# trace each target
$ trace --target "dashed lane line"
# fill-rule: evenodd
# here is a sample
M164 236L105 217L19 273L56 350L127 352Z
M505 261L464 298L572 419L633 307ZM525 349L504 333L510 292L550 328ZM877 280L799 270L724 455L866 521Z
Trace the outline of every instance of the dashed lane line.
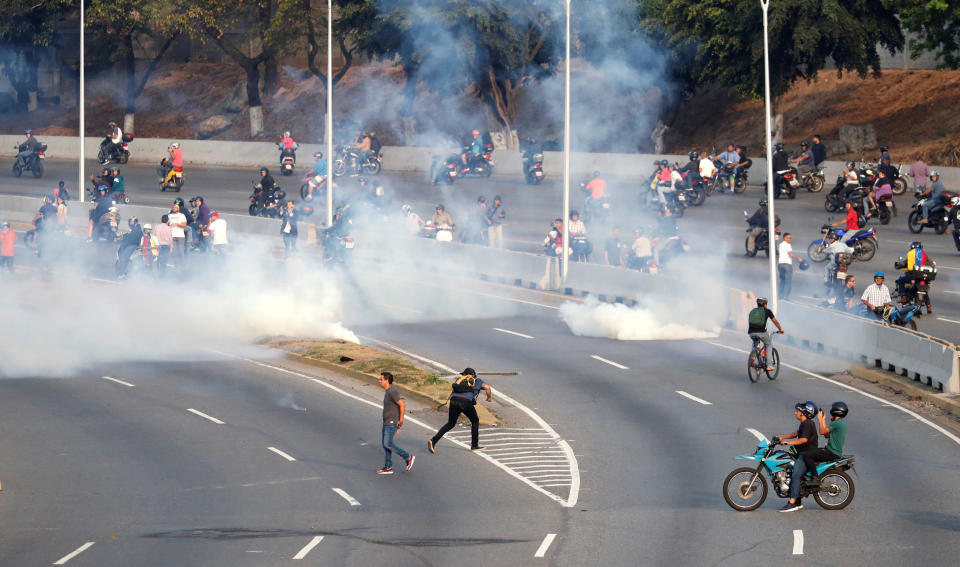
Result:
M269 450L273 452L291 462L297 461L296 459L288 454L272 446L267 448Z
M537 550L534 555L535 558L540 558L544 557L547 551L557 535L554 533L548 533Z
M591 358L623 370L628 370L629 367L607 359L601 357L597 355L591 355Z
M883 405L895 408L903 412L939 432L960 446L960 438L942 427L919 415L919 414L899 405L891 403L877 396L854 387L812 372L803 369L793 365L784 363L781 360L781 365L809 376L837 386L851 392L854 392L873 400ZM744 354L749 354L747 350L711 341L703 341L709 344L722 348Z
M955 320L941 317L936 317L936 319L942 321L956 324L960 324L960 321Z
M135 387L135 385L131 383L111 377L107 376L102 376L102 379L110 381L129 387Z
M692 395L684 391L678 390L676 393L703 405L712 405L712 403L710 402Z
M54 565L63 565L81 553L95 544L95 542L87 542L72 552L63 557L54 563Z
M187 411L204 418L217 424L226 424L223 421L192 408L187 408Z
M299 551L292 559L295 560L300 560L304 559L309 552L324 539L324 536L315 536L311 541L302 548Z
M793 530L794 541L793 542L793 548L792 555L803 555L804 538L802 530Z
M354 498L349 494L341 488L332 488L333 491L339 495L345 500L353 507L358 507L361 505L359 501Z
M534 339L535 337L522 333L501 328L496 328L496 326L493 330L503 333L509 334L528 339Z

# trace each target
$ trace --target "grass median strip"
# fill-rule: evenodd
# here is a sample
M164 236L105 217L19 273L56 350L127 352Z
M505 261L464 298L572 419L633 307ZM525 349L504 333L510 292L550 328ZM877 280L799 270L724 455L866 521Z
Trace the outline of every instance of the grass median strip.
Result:
M446 411L446 405L451 389L450 382L436 373L401 355L348 341L283 338L274 338L260 342L264 346L285 351L291 358L375 385L381 371L390 371L394 376L394 383L405 395L414 396L434 410ZM496 425L500 420L482 404L477 404L476 408L482 425Z

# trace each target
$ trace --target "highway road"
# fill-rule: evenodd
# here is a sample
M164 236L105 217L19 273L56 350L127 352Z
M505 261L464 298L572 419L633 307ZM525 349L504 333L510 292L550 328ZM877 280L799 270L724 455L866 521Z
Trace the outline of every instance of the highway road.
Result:
M777 380L750 384L745 375L746 337L729 331L697 339L626 341L572 334L567 322L593 313L560 296L437 274L357 271L316 281L317 297L301 296L291 311L288 296L305 293L288 265L264 264L267 274L237 291L231 278L199 277L160 289L136 282L41 280L25 261L20 283L2 282L6 344L18 346L4 361L33 360L42 371L5 371L0 383L0 482L0 563L7 565L279 565L293 562L341 565L768 565L772 562L800 565L954 565L960 542L957 513L960 472L960 436L907 410L828 378L844 364L782 346L785 367ZM292 333L343 327L370 344L390 344L439 368L518 371L518 375L491 378L498 413L527 416L536 426L512 424L482 431L483 455L444 440L432 456L424 442L445 415L416 406L398 442L418 455L413 471L379 478L379 391L266 353L230 327L254 326L261 334ZM758 436L794 431L793 403L809 399L824 407L841 398L851 406L846 452L857 455L856 496L848 509L828 513L810 500L802 512L778 514L781 501L772 494L758 511L737 514L722 501L722 480L755 447ZM507 231L510 247L534 251L560 190L555 183L531 189L506 179L474 180L438 191L408 177L391 178L393 200L425 207L439 197L454 210L459 190L466 208L478 193L502 193L511 221ZM756 188L743 196L717 195L679 221L694 248L718 251L724 283L765 277L763 260L742 258L742 209L755 206ZM198 174L211 182L201 193L220 210L243 209L244 191L216 188L241 186L248 172L216 168ZM812 238L822 218L819 195L804 195L783 205L784 229ZM881 232L881 254L862 271L892 262L894 240L911 238L896 225ZM960 267L946 237L924 237L941 267ZM137 180L151 173L134 165L127 177L134 201L159 204L169 196L138 192ZM938 311L956 308L948 295L952 270L945 269L934 299ZM2 190L30 194L50 184L46 181L3 182ZM606 321L612 327L631 325L638 312L624 308ZM798 274L797 297L816 290L816 275ZM685 296L682 288L670 301L712 301L712 296ZM950 323L926 316L921 324L948 330ZM646 325L685 324L655 315ZM23 346L22 337L36 337L36 355ZM293 320L298 310L313 317Z

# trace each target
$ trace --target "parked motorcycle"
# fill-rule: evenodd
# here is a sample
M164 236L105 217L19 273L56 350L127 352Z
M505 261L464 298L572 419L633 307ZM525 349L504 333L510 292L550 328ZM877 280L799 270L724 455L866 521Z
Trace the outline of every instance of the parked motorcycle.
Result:
M44 169L43 162L47 148L47 144L40 144L39 149L35 151L24 160L17 158L13 165L12 171L15 177L20 177L24 171L31 171L34 177L38 178L42 177ZM14 146L14 150L19 150L19 146Z
M912 208L913 209L908 218L908 228L911 233L920 233L924 227L933 228L936 234L943 234L948 228L954 214L954 210L960 202L960 194L944 191L942 194L942 204L932 209L929 214L928 222L922 223L921 205L927 202L930 197L923 197L919 198Z
M98 153L98 162L101 163L107 162L108 163L113 163L126 164L129 160L130 153L129 150L129 143L131 143L134 138L133 134L123 133L120 147L114 147L111 143L110 156L104 156L103 150L102 146Z
M860 230L851 237L847 239L846 243L853 248L853 257L860 261L870 261L874 256L878 247L878 241L876 237L876 229L870 228ZM817 263L826 262L828 255L825 250L833 240L826 237L829 233L841 238L846 232L838 227L833 227L829 224L823 224L820 230L822 237L811 242L807 251L810 260Z
M161 161L157 171L160 178L160 189L165 192L169 189L179 193L184 183L184 175L182 166L173 167L169 158L164 157Z
M765 475L769 476L775 492L780 498L789 498L791 478L797 455L794 449L787 450L777 449L777 444L761 440L754 454L738 456L734 458L758 461L756 468L745 467L736 469L728 474L723 484L724 499L731 508L738 511L752 511L761 506L767 497L768 490ZM839 510L849 505L855 495L855 484L846 471L853 469L855 457L845 455L842 459L816 464L816 471L811 471L801 479L799 499L812 495L818 504L826 510Z
M817 167L806 173L798 173L799 181L801 187L805 187L810 192L821 192L825 184L825 177L823 168Z

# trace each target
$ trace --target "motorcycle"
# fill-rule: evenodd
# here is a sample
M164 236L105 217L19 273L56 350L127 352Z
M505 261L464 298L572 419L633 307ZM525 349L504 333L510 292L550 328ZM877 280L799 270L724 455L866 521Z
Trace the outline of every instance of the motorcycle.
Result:
M766 225L763 225L761 233L756 236L755 241L755 249L751 252L749 249L749 234L754 229L749 226L746 230L748 235L745 241L745 248L747 255L751 257L756 256L759 251L764 251L769 258L770 252L768 229ZM781 222L781 218L778 214L775 218L775 245L778 245L781 239L780 229L778 228ZM744 216L749 218L749 213L744 210Z
M334 176L338 177L346 175L353 176L366 175L379 175L382 168L381 157L382 159L382 152L371 152L366 160L362 160L359 151L349 146L338 146L335 150L334 154L338 156L333 163L333 172Z
M38 178L42 177L44 169L43 162L47 148L47 144L40 144L39 148L24 160L17 158L13 166L12 171L15 177L20 177L24 171L31 171L34 177ZM14 150L19 150L19 146L14 146Z
M443 224L438 225L431 222L427 222L422 227L422 236L426 238L433 238L440 242L453 242L453 234L455 230L455 226Z
M525 180L528 185L539 185L544 180L544 174L542 165L544 157L542 152L536 152L529 156L525 155L523 159L523 165Z
M785 194L788 199L796 199L797 189L801 186L796 169L792 167L785 170L776 171L775 174L780 176L782 179L780 186L780 194Z
M662 239L657 237L651 241L652 248L658 250L659 264L649 267L648 271L652 274L656 274L674 260L690 252L691 248L680 236L674 235Z
M752 511L761 506L766 499L768 491L765 475L769 476L775 492L780 498L789 498L791 478L795 462L798 457L794 450L777 449L777 443L771 443L761 439L754 454L738 456L734 458L758 461L756 468L744 467L733 470L725 479L723 485L724 499L731 508L738 511ZM853 499L855 492L854 482L846 471L853 469L855 457L844 455L841 459L817 464L815 468L802 478L799 499L812 495L818 504L826 510L837 510L845 508Z
M184 182L183 166L173 166L170 162L170 158L164 157L161 161L158 167L157 172L160 178L160 189L165 192L169 189L180 192Z
M585 199L584 204L582 220L586 222L604 223L606 220L611 210L611 204L608 198L604 197L595 199L588 195ZM585 188L585 184L581 184L581 189Z
M251 203L248 209L250 216L257 216L271 218L278 218L282 211L285 192L276 185L272 190L266 191L254 185L250 200Z
M798 173L800 186L805 188L810 192L821 192L825 184L825 177L823 168L818 167L813 169L809 172L801 174Z
M120 219L119 208L115 206L111 206L108 210L108 212L103 214L95 223L92 237L95 242L101 240L112 243L120 240L119 227L119 221Z
M355 239L351 236L340 236L336 237L331 237L327 238L324 244L324 250L322 259L324 266L338 266L345 267L356 245Z
M442 182L447 185L452 185L455 181L458 175L460 162L457 154L451 154L445 157L439 155L435 155L430 169L432 173L431 184L436 185Z
M935 265L921 265L907 273L908 279L904 285L904 293L898 297L898 302L903 305L915 305L920 306L926 303L930 289L937 275L937 269ZM894 263L894 267L899 270L904 269L907 265L906 261L901 257Z
M473 156L464 167L460 169L460 177L472 176L484 178L489 178L494 170L495 163L492 157L493 149L493 144L485 144L483 151L479 156ZM469 152L471 147L465 146L463 151Z
M326 192L327 178L325 176L321 183L316 186L311 193L310 187L310 183L315 176L309 175L303 179L303 182L300 188L300 195L303 200L312 200L313 196L313 193L318 193L325 196Z
M866 262L873 258L878 248L878 241L876 237L876 229L866 229L861 229L846 241L848 245L853 248L852 256L858 260ZM828 257L826 250L832 240L827 238L827 234L834 234L839 240L846 232L838 227L833 227L829 224L823 224L820 230L822 237L811 242L807 251L810 260L817 263L825 262Z
M134 138L133 134L124 133L119 148L113 147L111 142L110 156L105 156L103 152L103 145L98 152L97 158L99 163L115 163L124 164L128 163L130 154L129 149L129 144Z
M709 184L699 176L693 181L687 172L682 172L681 175L683 179L683 187L682 191L686 201L689 205L696 206L701 206L705 201L707 195L706 186Z
M897 216L897 209L892 196L887 195L877 199L878 212L877 216L881 225L888 225L893 216Z
M925 224L920 222L922 218L921 205L927 202L928 197L920 197L912 207L912 211L908 217L908 228L910 232L916 234L921 232L924 227L928 227L933 228L936 234L943 234L948 228L953 216L955 207L960 203L960 194L947 191L942 192L942 200L944 204L933 208L930 212L928 221Z
M285 149L282 142L278 142L278 148L280 152L280 169L281 175L292 175L296 162L296 150L298 146L295 142L293 148L289 150Z
M746 189L748 174L746 168L741 168L735 171L735 163L723 164L720 159L714 160L714 165L717 169L718 173L715 177L713 189L718 192L722 192L729 189L731 178L734 183L733 191L736 193L743 193Z
M130 198L126 193L125 186L123 189L116 191L109 191L108 194L110 199L117 203L128 204L130 203ZM94 200L98 194L96 181L92 185L86 188L86 196L88 200Z
M826 300L823 304L824 307L833 306L843 310L848 308L841 303L837 301L844 289L849 266L853 261L852 254L841 252L834 254L834 260L829 264L825 274L825 280Z
M655 186L661 186L665 187L666 199L665 205L675 217L682 217L685 210L689 205L686 192L684 189L675 190L670 182L656 182ZM661 207L661 203L659 191L654 188L647 194L647 206L658 209Z
M585 235L581 234L575 234L570 236L570 240L572 248L572 260L585 263L589 261L589 256L592 251L592 245Z

